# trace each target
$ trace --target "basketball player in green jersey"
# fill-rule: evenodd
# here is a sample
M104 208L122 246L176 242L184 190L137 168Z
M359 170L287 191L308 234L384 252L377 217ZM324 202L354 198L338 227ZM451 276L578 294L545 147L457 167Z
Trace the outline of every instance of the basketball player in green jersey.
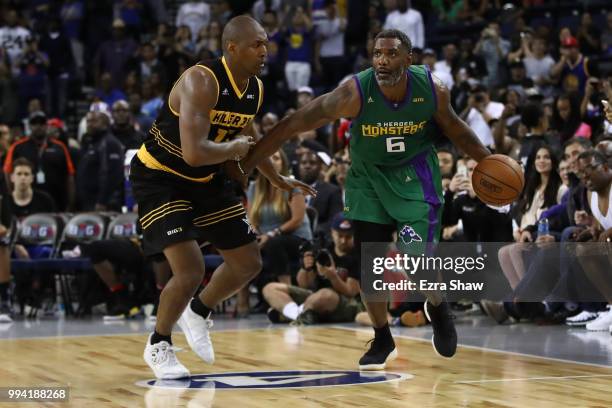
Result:
M373 53L373 67L359 73L328 94L322 95L279 123L234 169L234 175L244 177L259 161L273 152L294 134L316 128L343 117L352 118L350 150L353 162L346 179L345 214L354 221L356 247L360 249L363 242L391 242L394 230L398 232L398 243L403 243L408 252L423 251L423 243L439 241L440 220L443 197L439 167L433 143L435 132L442 132L461 150L478 162L490 153L470 128L456 114L450 106L450 91L423 66L411 66L411 43L405 34L397 30L384 30L376 36ZM374 325L375 337L368 350L359 362L360 369L383 369L387 361L394 359L397 353L387 322L387 302L370 302L365 299L368 312ZM456 352L457 336L449 307L440 292L426 292L425 312L433 326L432 342L436 353L451 358Z

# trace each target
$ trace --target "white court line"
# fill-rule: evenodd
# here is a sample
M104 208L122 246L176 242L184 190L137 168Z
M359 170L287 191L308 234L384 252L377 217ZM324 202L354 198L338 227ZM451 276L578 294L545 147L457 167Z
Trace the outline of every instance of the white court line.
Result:
M512 355L547 360L565 363L583 365L597 367L601 368L612 369L611 365L593 363L571 360L557 358L511 351L507 351L496 349L480 346L467 345L463 344L457 344L461 347L470 349L483 350L491 352ZM338 326L334 325L330 327L339 329L371 333L370 329L365 329L360 327L350 328L352 327ZM418 337L399 334L393 334L394 337L404 338L424 342L431 343L431 339L425 339Z
M587 375L565 376L536 377L520 378L510 378L498 379L478 380L454 381L454 383L459 384L479 383L498 382L520 381L543 380L556 380L575 379L584 378L607 377L612 377L612 374L608 375L603 374L599 375Z

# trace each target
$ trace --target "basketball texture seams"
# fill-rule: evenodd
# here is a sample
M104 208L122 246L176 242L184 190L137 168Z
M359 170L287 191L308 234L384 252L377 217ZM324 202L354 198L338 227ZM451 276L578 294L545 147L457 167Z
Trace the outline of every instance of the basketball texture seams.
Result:
M480 162L473 171L472 178L472 182L473 188L478 197L485 203L493 205L503 205L511 203L518 198L524 186L524 179L523 170L517 162L507 156L496 154L487 157Z

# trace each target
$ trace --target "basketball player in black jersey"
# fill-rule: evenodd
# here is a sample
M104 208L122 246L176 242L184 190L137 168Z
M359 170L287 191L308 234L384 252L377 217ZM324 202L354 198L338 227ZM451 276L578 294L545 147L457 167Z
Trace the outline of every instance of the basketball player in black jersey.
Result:
M172 268L173 276L161 293L155 331L150 335L143 357L159 379L175 379L189 376L189 372L176 358L171 339L172 326L178 321L191 348L207 363L214 363L214 352L209 335L211 310L221 301L231 296L252 279L261 269L260 253L244 208L224 172L222 162L243 159L257 138L252 122L260 107L263 97L262 83L257 76L263 68L267 54L267 35L261 26L249 16L239 16L229 21L223 32L223 58L198 63L184 72L174 85L147 137L131 164L131 178L134 195L138 203L139 218L143 233L143 248L148 256L163 254ZM198 297L192 298L204 276L204 262L198 243L204 241L212 243L224 258L224 263L215 271L211 280ZM279 176L268 160L257 169L278 188L291 191L298 189L303 193L315 194L311 187L292 179Z

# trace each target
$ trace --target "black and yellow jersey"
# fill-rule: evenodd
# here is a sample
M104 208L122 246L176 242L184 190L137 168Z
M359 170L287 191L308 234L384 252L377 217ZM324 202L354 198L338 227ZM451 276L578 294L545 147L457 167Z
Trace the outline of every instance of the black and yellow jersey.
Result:
M241 93L224 58L200 62L193 69L200 69L207 70L215 79L218 85L217 101L214 107L210 112L210 128L207 138L217 143L231 140L243 130L253 119L261 106L263 95L263 87L260 79L255 76L249 79L245 90ZM220 164L195 167L188 165L183 159L179 130L179 119L180 113L171 106L169 100L170 92L155 121L137 155L138 159L148 168L163 171L187 180L197 182L209 182L219 168ZM174 86L182 79L178 78Z

